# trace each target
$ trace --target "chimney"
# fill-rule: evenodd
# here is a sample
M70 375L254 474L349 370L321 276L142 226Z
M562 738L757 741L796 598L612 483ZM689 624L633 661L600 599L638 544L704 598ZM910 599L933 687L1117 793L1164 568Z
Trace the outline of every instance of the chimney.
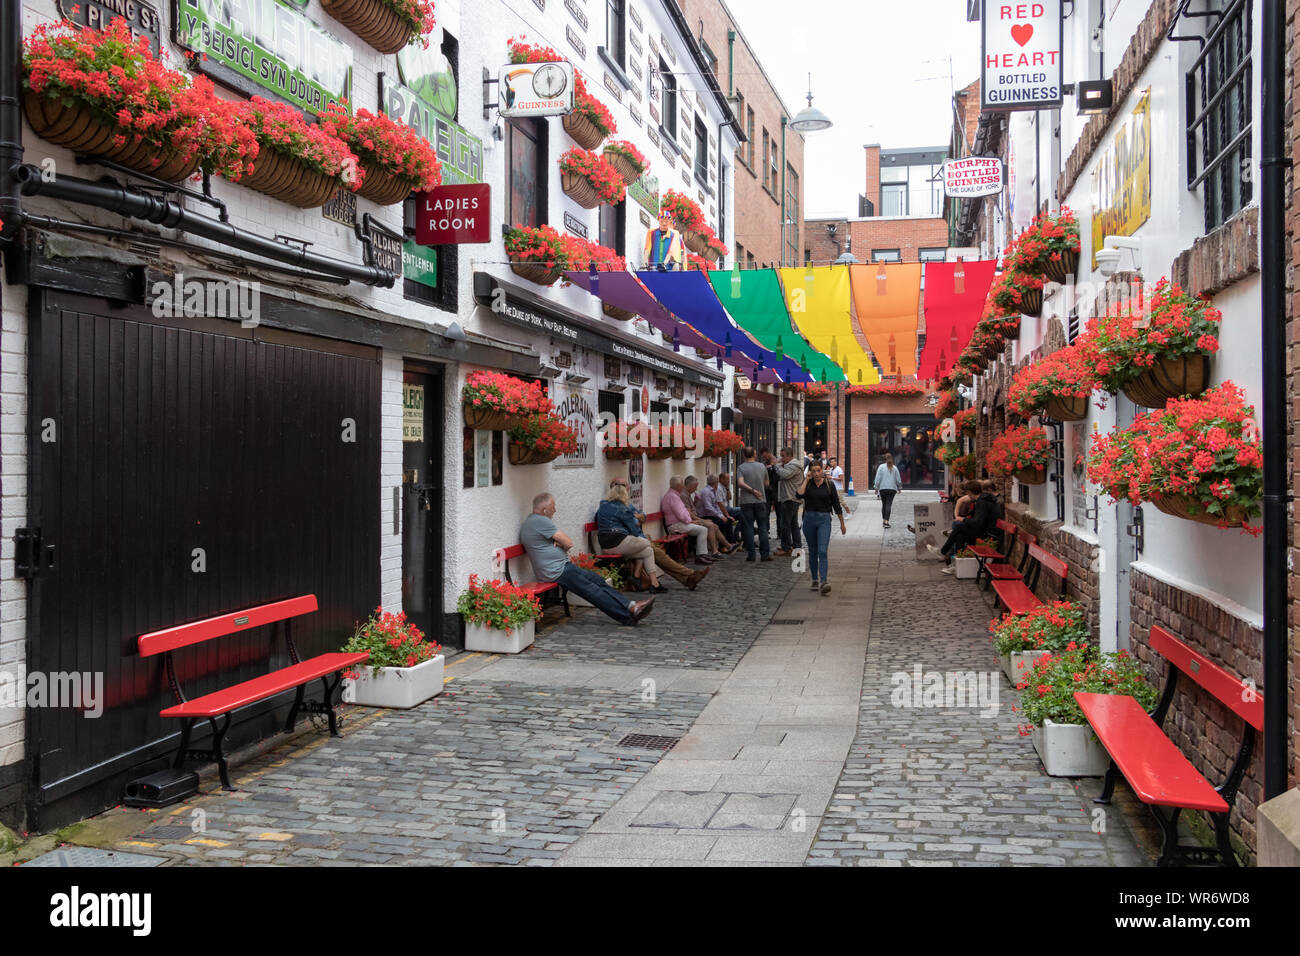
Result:
M865 196L873 215L879 207L880 197L880 156L881 148L879 144L866 144L865 149Z

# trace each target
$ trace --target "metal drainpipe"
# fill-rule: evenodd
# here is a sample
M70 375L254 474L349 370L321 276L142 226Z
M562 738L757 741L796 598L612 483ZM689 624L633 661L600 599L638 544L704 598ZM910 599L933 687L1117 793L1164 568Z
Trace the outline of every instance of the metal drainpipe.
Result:
M0 239L11 239L21 225L22 212L17 183L11 170L23 161L22 120L20 104L19 64L21 60L22 0L7 0L0 4L0 218L3 222Z
M785 180L786 158L786 130L788 119L783 115L781 119L781 196L780 200L781 216L781 238L780 261L783 266L790 264L785 261L785 250L786 242L785 233L787 228L786 221L787 216L786 205L786 185Z
M1288 539L1286 486L1288 450L1286 357L1284 179L1286 165L1284 106L1285 74L1285 26L1282 2L1263 3L1261 30L1261 83L1262 95L1260 229L1261 241L1261 274L1263 433L1264 626L1263 641L1264 722L1264 799L1280 796L1287 788L1288 711L1287 650L1288 637L1287 608Z
M735 30L728 28L728 99L734 98L734 45L737 34ZM742 123L744 118L740 118Z

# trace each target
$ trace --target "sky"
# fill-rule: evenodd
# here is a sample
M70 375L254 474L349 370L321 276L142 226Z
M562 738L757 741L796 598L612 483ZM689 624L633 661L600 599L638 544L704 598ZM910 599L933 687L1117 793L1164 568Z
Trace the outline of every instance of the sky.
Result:
M858 195L863 191L863 145L876 142L886 148L946 146L951 131L951 93L978 78L980 50L979 23L966 23L963 0L725 0L742 31L792 115L807 106L808 72L812 73L813 102L835 125L823 132L805 134L805 218L856 216ZM743 91L745 78L737 76L736 83Z

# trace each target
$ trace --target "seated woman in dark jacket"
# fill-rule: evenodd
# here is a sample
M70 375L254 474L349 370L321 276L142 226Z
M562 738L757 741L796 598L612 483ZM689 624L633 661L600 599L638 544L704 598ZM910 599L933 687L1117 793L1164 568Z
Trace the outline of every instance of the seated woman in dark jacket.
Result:
M616 479L605 500L601 502L596 514L597 542L603 553L622 555L633 559L632 570L634 577L648 581L651 592L662 593L668 590L660 584L660 574L665 572L693 591L709 569L705 568L698 572L693 572L672 559L645 536L640 525L640 516L631 506L626 484Z

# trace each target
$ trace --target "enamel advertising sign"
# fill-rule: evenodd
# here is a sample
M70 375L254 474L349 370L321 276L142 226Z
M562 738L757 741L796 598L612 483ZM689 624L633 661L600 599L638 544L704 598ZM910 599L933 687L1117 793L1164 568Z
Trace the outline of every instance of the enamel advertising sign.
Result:
M1010 3L985 0L982 24L982 109L994 111L1032 110L1058 107L1063 103L1062 28L1062 0L1042 0L1038 2Z
M1003 174L1001 159L994 157L968 157L962 159L950 160L944 164L945 195L949 197L979 197L998 194L1002 190Z
M565 61L556 62L508 64L498 70L500 116L505 117L534 117L566 114L573 110L575 98L575 80L573 63Z

